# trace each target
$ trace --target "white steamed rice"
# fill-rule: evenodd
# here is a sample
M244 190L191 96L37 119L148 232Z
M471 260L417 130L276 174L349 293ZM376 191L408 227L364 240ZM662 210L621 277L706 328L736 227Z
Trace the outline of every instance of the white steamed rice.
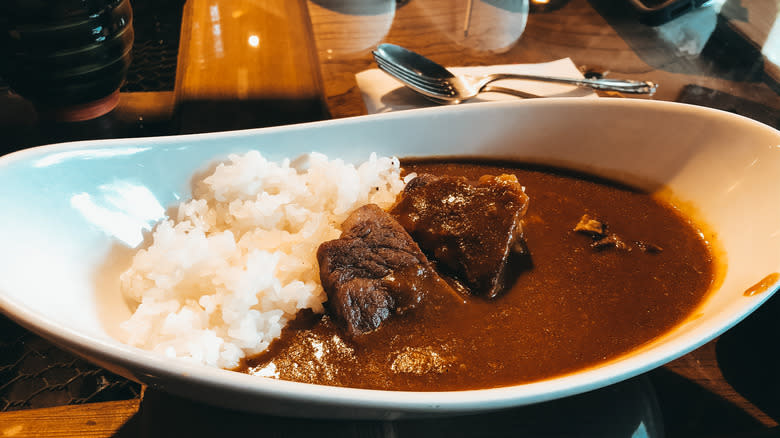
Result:
M301 308L321 312L327 298L320 284L316 253L319 244L340 236L339 224L356 208L367 203L375 203L384 208L390 207L404 186L397 158L370 156L368 161L356 167L341 160L330 160L322 154L313 153L293 161L269 162L256 150L242 156L232 155L209 176L196 183L192 200L179 204L177 220L165 220L156 226L151 246L136 253L130 268L121 275L121 289L126 296L140 303L131 318L121 325L129 344L167 355L223 368L235 368L243 357L264 351Z

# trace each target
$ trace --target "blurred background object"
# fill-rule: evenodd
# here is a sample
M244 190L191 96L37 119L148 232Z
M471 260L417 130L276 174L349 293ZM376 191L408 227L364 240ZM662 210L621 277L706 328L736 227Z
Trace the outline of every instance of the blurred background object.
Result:
M349 56L362 57L385 38L393 22L397 5L396 0L312 0L309 5L309 9L314 11L314 16L319 17L315 28L318 33L328 33L330 45L324 48L327 58Z
M419 2L416 6L422 8L435 29L460 47L479 53L502 53L511 49L523 34L528 19L529 7L529 0L466 0L459 2L454 2L446 15L435 3Z
M675 19L680 16L710 2L712 0L630 0L630 2L639 14L640 21L648 25L659 25Z
M39 0L11 0L0 3L0 74L13 90L34 104L42 118L71 121L92 119L111 111L118 103L119 91L131 62L131 52L134 40L132 7L129 0L62 0L54 2Z

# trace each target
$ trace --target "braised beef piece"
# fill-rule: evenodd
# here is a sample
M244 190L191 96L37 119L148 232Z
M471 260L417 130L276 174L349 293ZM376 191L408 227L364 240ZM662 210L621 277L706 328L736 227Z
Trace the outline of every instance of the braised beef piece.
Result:
M336 322L341 324L350 335L357 335L377 329L384 320L394 313L402 313L415 307L427 293L455 293L438 274L418 246L396 220L376 205L370 204L359 208L348 217L342 225L342 236L338 239L325 242L318 248L317 257L320 267L321 282L328 296L327 308Z
M492 298L498 295L508 286L505 275L507 263L514 249L525 249L523 245L518 243L522 238L521 220L525 214L528 203L528 197L514 175L482 176L476 184L462 177L439 177L423 173L408 183L399 201L391 212L442 272L460 282L473 295L483 295Z

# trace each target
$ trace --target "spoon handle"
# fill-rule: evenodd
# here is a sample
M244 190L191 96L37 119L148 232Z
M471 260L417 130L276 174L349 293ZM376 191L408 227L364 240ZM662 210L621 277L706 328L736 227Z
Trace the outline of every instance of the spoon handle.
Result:
M658 85L650 81L641 81L605 78L597 79L582 79L548 76L502 73L497 73L486 76L484 84L499 80L508 79L516 79L540 81L562 83L602 90L615 91L634 94L653 94L656 90Z

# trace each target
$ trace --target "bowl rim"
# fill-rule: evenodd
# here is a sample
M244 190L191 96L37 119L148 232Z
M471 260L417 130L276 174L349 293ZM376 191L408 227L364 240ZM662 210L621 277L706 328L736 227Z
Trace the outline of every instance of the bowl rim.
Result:
M778 282L767 292L757 295L715 326L701 331L693 342L683 337L655 346L647 353L625 356L570 373L534 382L494 388L452 391L393 391L337 387L269 379L171 359L112 340L97 338L37 315L34 310L14 300L0 290L0 310L17 323L66 349L134 380L147 383L152 379L172 380L221 391L252 396L270 396L274 400L305 402L310 405L337 405L345 407L378 409L417 413L448 412L478 412L541 402L585 392L613 384L641 374L690 352L718 336L746 317L772 296L778 287ZM0 172L6 166L54 153L71 153L86 149L124 148L130 145L138 147L163 147L167 145L216 138L250 137L268 132L282 132L334 125L349 126L370 120L433 116L449 112L480 111L480 105L463 105L443 108L437 107L265 128L176 136L82 141L35 147L0 156ZM578 106L647 107L666 111L699 112L716 119L746 123L777 137L780 146L780 131L748 118L719 110L680 103L629 99L588 99L551 98L516 102L492 102L479 104L499 108L526 105L532 107ZM143 371L136 374L128 369Z

